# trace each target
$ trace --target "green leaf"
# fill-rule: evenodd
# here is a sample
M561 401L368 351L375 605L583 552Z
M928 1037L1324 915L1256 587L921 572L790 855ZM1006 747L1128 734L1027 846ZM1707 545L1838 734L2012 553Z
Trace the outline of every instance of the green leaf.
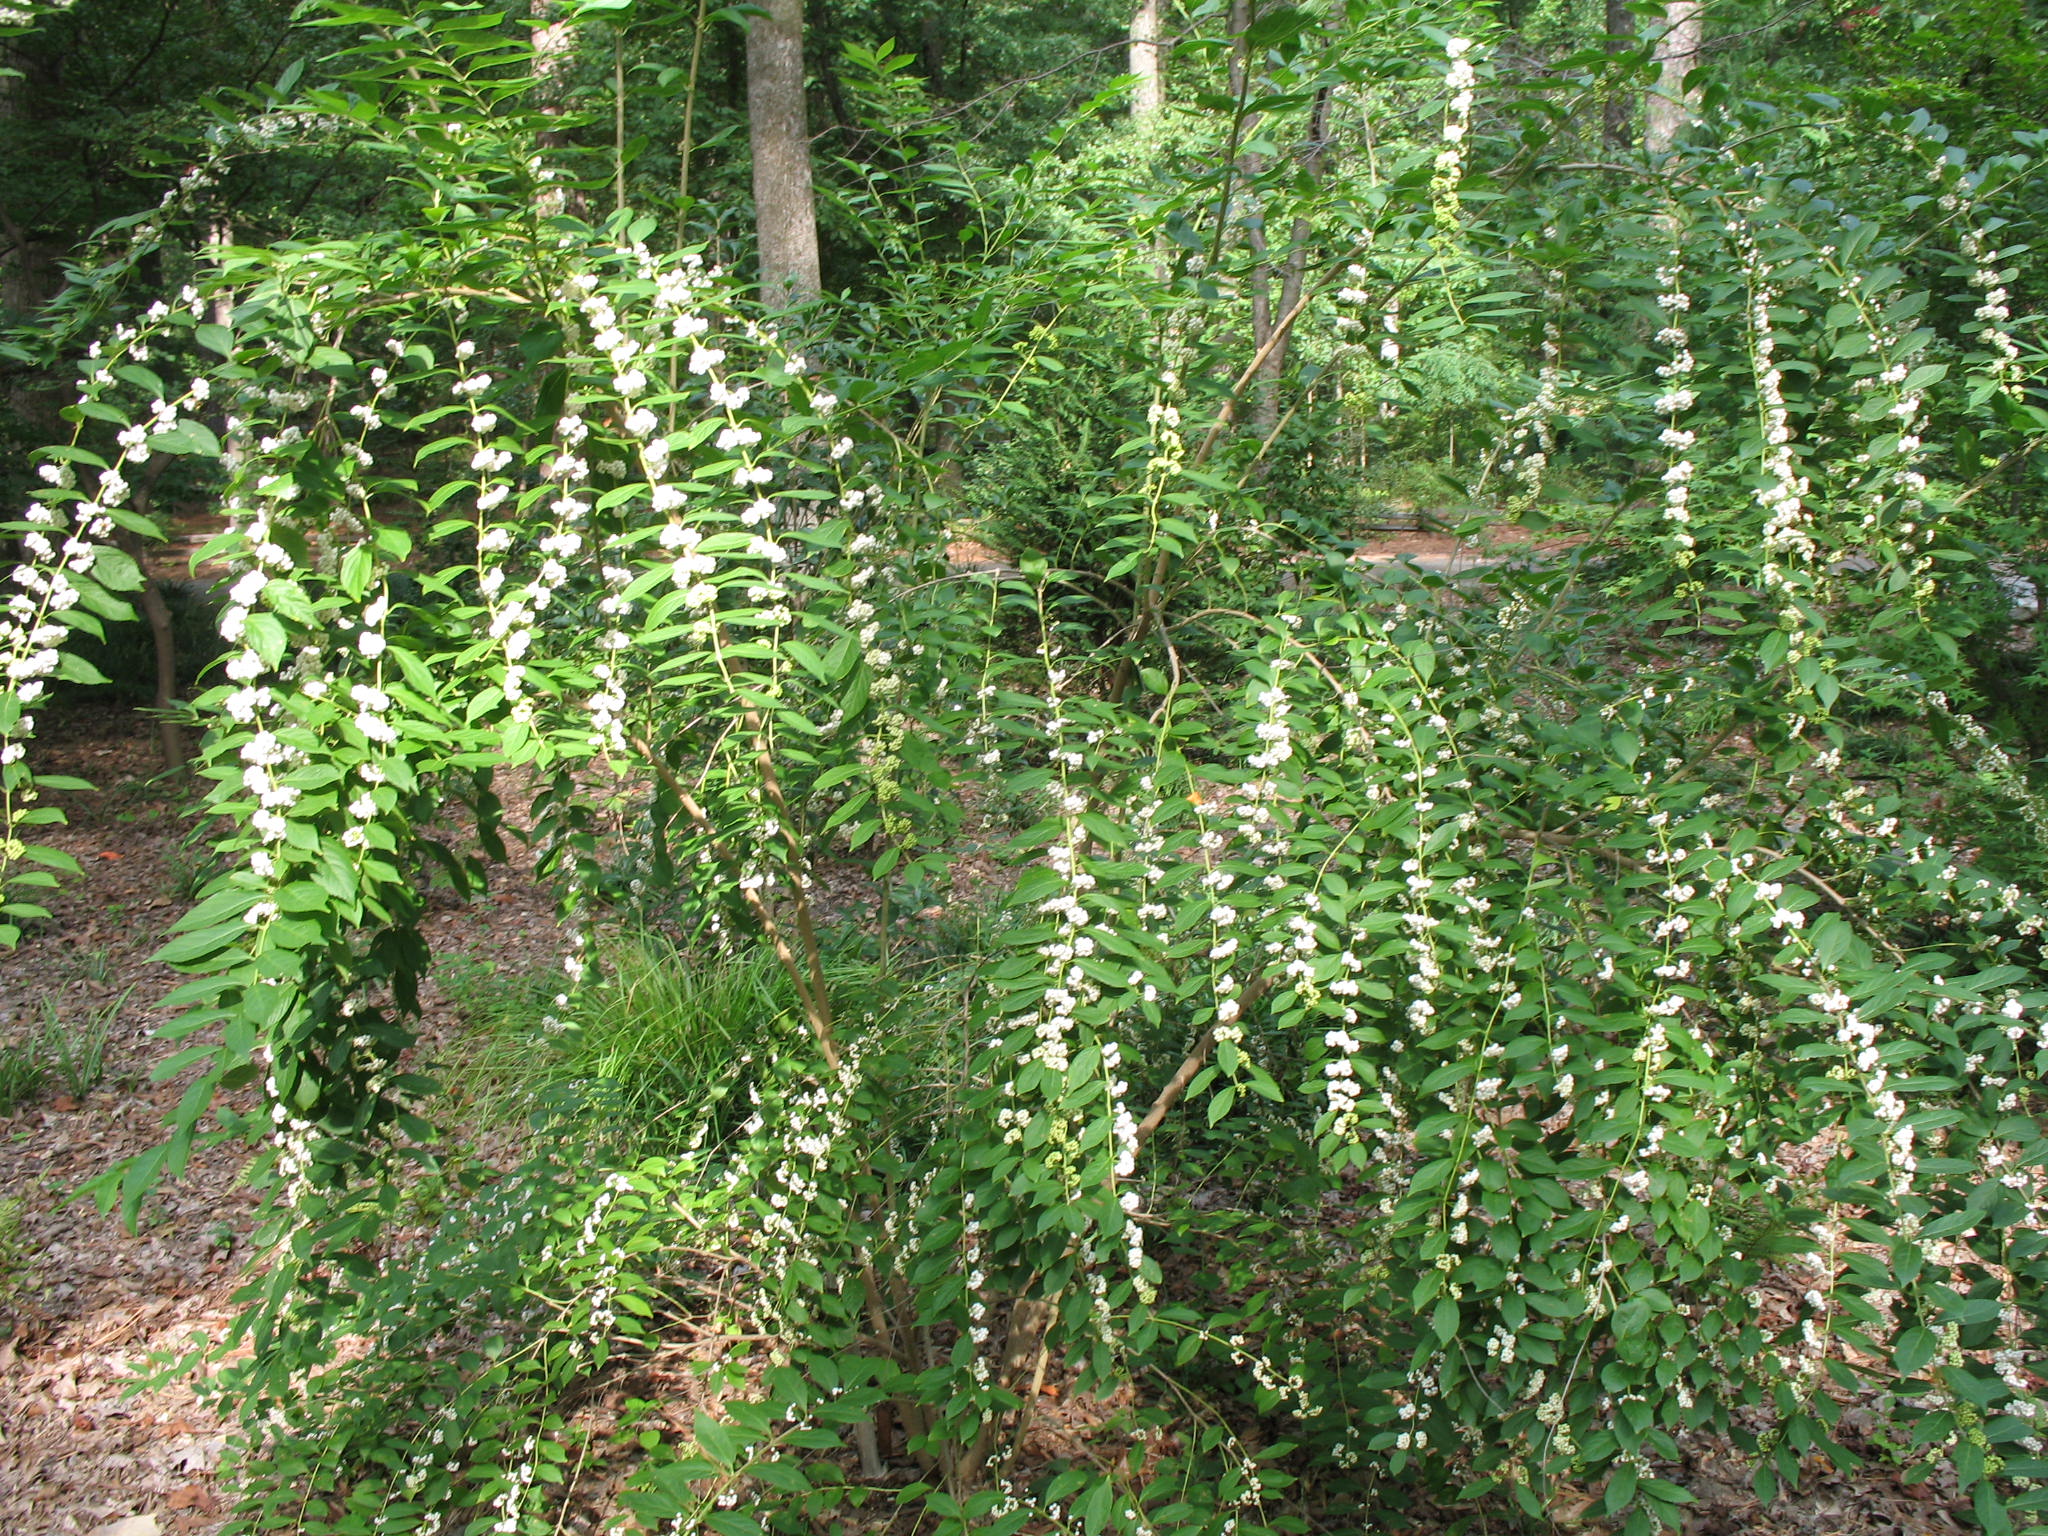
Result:
M1939 1347L1939 1339L1930 1329L1917 1326L1902 1330L1894 1341L1893 1354L1893 1365L1902 1375L1915 1376L1932 1361Z
M283 656L288 645L288 635L283 624L275 615L263 612L253 612L245 621L244 635L245 643L271 668L276 668Z
M1633 1464L1621 1463L1610 1478L1605 1491L1602 1507L1609 1516L1617 1514L1631 1503L1635 1496L1639 1473Z
M165 431L151 434L148 440L149 446L155 451L178 456L219 457L221 452L219 440L209 428L199 421L187 418Z
M56 676L61 680L85 686L105 685L109 680L99 669L74 652L64 651L59 654Z
M700 1410L694 1417L693 1430L697 1444L722 1467L733 1467L738 1463L741 1441L735 1428Z
M1651 1308L1648 1301L1639 1297L1632 1297L1622 1302L1615 1310L1611 1324L1614 1335L1618 1338L1628 1338L1642 1333L1647 1326L1651 1315Z

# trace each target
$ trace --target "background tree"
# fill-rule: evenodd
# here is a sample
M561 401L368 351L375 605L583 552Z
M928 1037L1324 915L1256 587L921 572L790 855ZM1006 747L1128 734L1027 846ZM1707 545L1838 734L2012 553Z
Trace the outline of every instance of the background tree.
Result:
M759 265L763 293L778 305L816 299L822 288L805 92L803 0L770 0L763 12L752 19L747 33L747 95Z
M1676 142L1679 132L1696 109L1699 97L1697 87L1688 88L1687 79L1699 63L1704 24L1703 8L1699 0L1668 0L1656 29L1654 52L1658 78L1645 96L1644 148L1652 157L1666 155Z
M1165 51L1162 44L1161 23L1161 0L1141 0L1132 14L1129 30L1129 70L1139 80L1132 96L1131 109L1134 116L1142 118L1155 114L1166 104Z

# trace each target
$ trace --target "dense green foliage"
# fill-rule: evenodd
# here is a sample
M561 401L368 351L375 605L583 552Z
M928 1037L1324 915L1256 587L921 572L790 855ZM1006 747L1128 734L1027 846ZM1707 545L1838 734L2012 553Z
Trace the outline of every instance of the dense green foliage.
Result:
M1577 1492L1632 1536L1681 1521L1687 1448L1722 1436L1773 1496L1811 1455L1892 1462L1994 1533L2043 1524L2048 1144L2041 1131L2048 819L2024 756L2041 707L2033 642L2014 621L2038 504L2032 75L1975 65L1894 21L1725 69L1668 160L1615 144L1601 105L1649 73L1571 16L1349 4L1181 11L1166 120L1129 123L1106 65L980 109L1049 124L1045 149L977 129L971 98L1065 36L1117 42L1114 16L998 13L829 13L819 24L835 295L802 313L763 313L731 258L747 219L723 149L685 203L547 52L521 23L471 5L327 3L306 18L325 41L157 205L102 235L67 291L9 343L22 368L65 368L64 440L43 445L19 517L0 718L0 937L19 942L68 856L40 844L32 713L51 685L97 680L78 644L123 621L155 521L129 479L164 472L220 514L224 658L191 706L219 870L161 954L186 974L164 1074L194 1073L165 1147L100 1181L131 1217L205 1134L246 1135L271 1203L234 1357L195 1359L241 1416L241 1530L540 1533L599 1446L575 1405L679 1328L720 1346L697 1404L627 1424L624 1518L653 1529L1197 1532L1304 1531L1415 1504L1534 1527ZM562 895L561 967L478 1004L478 1038L446 1064L416 1050L429 881L480 891L515 828ZM1360 522L1431 488L1565 541L1459 580L1353 559ZM377 209L209 245L221 165L296 165L322 145L377 182ZM669 11L585 4L577 33L601 82L658 42ZM975 913L951 877L977 839L1001 861L1001 892ZM1886 87L1823 95L1841 50L1887 61ZM1051 1390L1089 1407L1061 1451L1033 1432ZM846 911L828 876L851 869L880 912ZM530 1113L520 1155L477 1149Z

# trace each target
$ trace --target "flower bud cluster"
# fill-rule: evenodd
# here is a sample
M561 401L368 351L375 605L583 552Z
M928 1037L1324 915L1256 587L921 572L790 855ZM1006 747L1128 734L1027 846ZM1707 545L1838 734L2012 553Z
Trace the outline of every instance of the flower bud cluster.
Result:
M1477 76L1471 58L1475 45L1471 38L1451 37L1444 46L1448 62L1444 83L1449 94L1442 131L1442 147L1435 157L1430 188L1440 239L1455 233L1460 221L1458 190L1463 178Z
M1941 209L1961 223L1964 231L1958 242L1959 254L1970 269L1967 282L1974 291L1972 322L1982 324L1975 337L1989 353L1979 370L1997 391L2015 400L2022 398L2024 372L2017 344L2011 333L2010 284L2017 272L2000 265L2010 253L1996 247L1997 219L1986 219L1979 210L1976 194L1983 188L1984 172L1971 173L1963 169L1959 151L1951 150L1928 166L1928 180L1944 189L1937 200ZM1909 151L1918 148L1909 138Z
M1697 440L1696 433L1682 426L1681 419L1697 400L1689 381L1697 366L1685 321L1693 303L1683 287L1682 249L1674 248L1666 265L1658 269L1659 292L1656 301L1664 322L1657 334L1658 343L1669 349L1670 357L1656 369L1665 386L1653 408L1668 419L1658 438L1669 454L1663 475L1665 506L1663 514L1674 562L1681 570L1694 563L1696 542L1691 530L1692 515L1690 505L1696 464L1691 455Z
M1797 664L1818 646L1800 600L1812 585L1812 566L1818 551L1806 502L1812 485L1800 472L1790 415L1783 393L1783 376L1774 359L1778 343L1771 309L1784 297L1772 283L1773 265L1763 257L1748 218L1728 222L1748 287L1747 317L1761 441L1761 469L1765 483L1753 494L1766 519L1761 535L1763 562L1759 575L1767 598L1779 602L1779 622L1788 634L1787 665Z

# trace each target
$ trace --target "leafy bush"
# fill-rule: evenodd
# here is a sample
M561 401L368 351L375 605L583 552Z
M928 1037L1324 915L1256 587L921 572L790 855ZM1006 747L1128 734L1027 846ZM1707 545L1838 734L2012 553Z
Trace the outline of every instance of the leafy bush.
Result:
M1971 161L1912 123L1900 149L1968 234L1940 264L1972 297L1929 321L1927 193L1855 217L1778 163L1746 106L1713 117L1678 174L1560 183L1529 273L1528 232L1465 207L1468 177L1544 148L1475 131L1487 53L1415 12L1267 10L1190 146L1213 161L1123 231L1037 247L1073 301L1162 264L1132 335L1180 338L1182 370L1134 345L1098 395L1143 404L1092 507L1048 479L1034 517L1075 519L1088 580L1031 557L1013 579L946 565L938 420L965 431L1037 363L998 378L994 337L1052 338L1033 268L967 295L949 267L860 310L871 356L814 357L699 251L656 251L651 217L588 225L547 196L530 46L464 6L420 6L308 99L404 168L423 214L404 234L227 253L203 287L107 339L27 518L0 774L10 826L41 822L25 709L138 576L105 541L130 512L119 466L136 447L218 464L233 579L204 767L223 865L160 958L186 972L169 1072L198 1069L166 1145L99 1186L131 1210L199 1135L211 1093L245 1086L270 1215L224 1389L243 1413L244 1520L257 1529L541 1532L590 1435L564 1409L676 1310L754 1354L726 1365L687 1436L653 1437L625 1499L643 1527L804 1530L892 1504L928 1532L1250 1535L1422 1499L1536 1521L1576 1488L1629 1536L1680 1522L1688 1494L1664 1473L1706 1432L1740 1446L1769 1496L1815 1451L1847 1463L1846 1397L1883 1405L1874 1449L1953 1482L1991 1530L2033 1522L2048 1500L2034 1359L2048 1339L2040 1086L2048 909L1935 838L1845 755L1849 726L1909 704L1968 743L1981 782L2014 765L1925 669L1975 632L1950 571L1970 561L1948 442L2022 442L2041 427L1998 293L2020 153ZM1531 400L1507 408L1498 462L1515 506L1539 507L1564 416L1608 457L1615 519L1660 571L1623 612L1565 560L1462 585L1359 570L1339 547L1294 551L1257 475L1247 293L1276 262L1341 250L1293 312L1371 307L1481 358L1524 308L1544 315ZM541 1120L521 1169L451 1171L412 1058L428 875L475 889L486 869L425 831L453 809L499 854L505 768L534 786L530 835L564 899L558 1055L486 1071L541 1086ZM1008 890L971 963L844 962L817 895L828 863L856 859L884 909L945 875L964 785L1032 812L1001 865ZM1271 138L1368 83L1410 119L1361 169L1318 183ZM1568 399L1561 328L1576 270L1632 344ZM688 938L683 972L607 947L605 915L655 910ZM1103 1413L1077 1457L1033 1441L1050 1389ZM9 918L64 856L8 842ZM630 1156L609 1126L660 1114L662 1159ZM39 529L61 525L98 549L80 570ZM210 398L235 402L228 443L199 420ZM225 288L247 297L221 327L203 301Z

